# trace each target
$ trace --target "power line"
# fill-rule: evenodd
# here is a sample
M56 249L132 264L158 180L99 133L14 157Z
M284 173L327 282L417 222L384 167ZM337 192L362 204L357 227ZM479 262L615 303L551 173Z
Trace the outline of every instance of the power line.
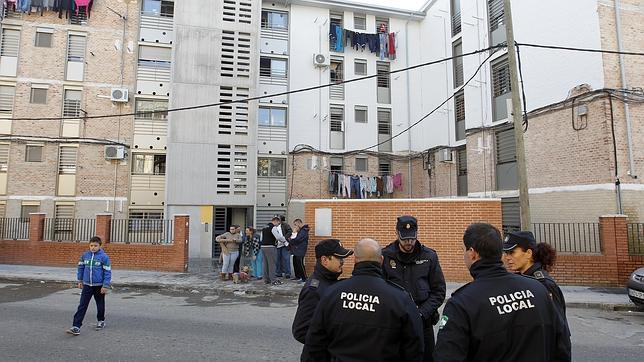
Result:
M81 117L84 119L99 119L132 116L137 116L161 114L215 107L223 105L241 103L275 97L300 93L331 87L331 86L351 83L373 78L384 75L389 75L403 72L436 64L463 57L474 55L496 49L504 48L507 46L503 44L477 50L471 52L422 63L407 67L386 72L335 82L292 90L284 92L270 94L227 101L191 106L172 108L173 109L117 114L113 114ZM42 117L38 118L28 117L12 118L11 121L32 121L55 120L65 120L78 119L78 117Z
M528 43L524 43L514 42L518 46L522 46L547 49L564 50L572 51L587 52L601 53L614 54L630 55L639 56L644 56L644 52L629 52L609 50L599 49L586 48L570 47L536 44Z

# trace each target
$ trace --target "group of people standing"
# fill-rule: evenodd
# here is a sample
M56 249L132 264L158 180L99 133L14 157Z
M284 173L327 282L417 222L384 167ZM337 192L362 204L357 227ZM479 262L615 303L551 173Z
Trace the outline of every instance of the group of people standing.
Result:
M517 360L554 361L569 361L571 357L570 334L565 315L565 302L560 289L548 273L553 264L556 254L552 248L542 243L537 244L532 233L525 231L510 233L503 240L499 231L492 224L474 223L465 230L462 249L464 263L474 280L453 293L440 316L439 310L445 299L446 285L436 251L417 241L417 220L411 216L400 216L396 226L397 240L383 248L373 239L361 239L353 251L344 248L338 239L325 239L315 246L316 263L314 271L301 290L292 328L294 338L304 344L301 359L305 361L357 360L391 361L475 361L482 360L513 361ZM355 256L355 266L350 279L338 281L345 258ZM435 343L433 327L437 323L440 330Z
M266 284L278 285L282 283L281 278L291 279L291 255L293 259L293 279L302 282L306 281L307 276L304 264L304 258L307 249L309 236L309 226L303 223L301 219L294 219L293 228L286 222L284 217L275 215L265 227L260 230L247 226L242 236L240 232L240 225L231 225L230 231L215 237L221 248L222 264L220 280L236 280L235 275L246 266L249 276L258 280L263 279Z

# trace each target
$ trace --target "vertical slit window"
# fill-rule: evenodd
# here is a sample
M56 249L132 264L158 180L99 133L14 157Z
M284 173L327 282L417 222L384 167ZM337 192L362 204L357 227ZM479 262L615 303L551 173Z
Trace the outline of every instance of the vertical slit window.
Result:
M84 62L86 45L86 36L74 35L70 34L68 37L67 58L67 61L72 62L80 62L80 63Z
M8 144L0 144L0 172L7 172L8 168L9 150L10 145Z
M457 141L465 139L465 102L464 91L459 91L454 98L455 108L455 135Z
M59 149L59 174L75 174L77 165L77 153L78 147L61 146Z
M455 42L453 46L453 56L458 57L453 59L453 88L456 88L462 86L464 82L463 67L463 58L461 57L462 53L462 43L459 39L459 41Z

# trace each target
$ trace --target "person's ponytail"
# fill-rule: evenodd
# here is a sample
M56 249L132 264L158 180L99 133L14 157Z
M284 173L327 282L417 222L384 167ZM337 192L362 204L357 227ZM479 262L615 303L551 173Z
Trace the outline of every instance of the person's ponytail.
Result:
M537 244L536 248L533 251L533 257L534 261L542 264L543 269L547 271L551 271L556 261L556 256L557 254L555 249L550 245L546 243L542 242Z

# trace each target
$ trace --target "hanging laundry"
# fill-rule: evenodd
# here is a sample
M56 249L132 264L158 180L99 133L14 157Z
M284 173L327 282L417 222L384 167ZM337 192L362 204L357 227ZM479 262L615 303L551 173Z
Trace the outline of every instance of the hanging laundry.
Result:
M393 176L393 186L394 190L404 191L403 190L402 174L398 173Z
M90 18L90 13L93 2L93 0L74 0L76 5L76 15L78 15L80 9L82 8L88 19Z
M352 193L351 176L349 175L344 175L344 184L345 188L343 192L343 196L349 198L351 198Z
M396 58L396 48L395 33L390 33L389 36L389 59L391 60L395 60Z
M335 51L339 52L343 52L344 48L343 43L344 42L343 35L344 29L338 26L336 26L336 34Z
M385 50L386 45L387 37L385 33L380 33L378 34L379 38L379 52L380 60L384 60L386 51Z
M361 195L360 182L360 178L357 176L350 176L352 193L349 197L353 197L353 191L355 191L356 197L357 198L359 199Z
M367 191L368 181L367 177L360 176L360 183L361 189L360 187L361 198L367 198Z
M328 175L328 189L327 187L328 192L332 193L336 193L337 191L337 174L330 172Z
M393 177L391 176L386 176L386 192L387 194L391 194L394 192L393 181Z
M18 0L17 3L17 11L24 13L30 13L31 9L31 0Z
M383 178L381 177L376 177L376 188L377 196L380 197L384 194L384 187Z
M370 177L369 180L369 191L371 196L374 196L372 195L376 194L377 189L376 188L377 186L376 181L376 177Z

